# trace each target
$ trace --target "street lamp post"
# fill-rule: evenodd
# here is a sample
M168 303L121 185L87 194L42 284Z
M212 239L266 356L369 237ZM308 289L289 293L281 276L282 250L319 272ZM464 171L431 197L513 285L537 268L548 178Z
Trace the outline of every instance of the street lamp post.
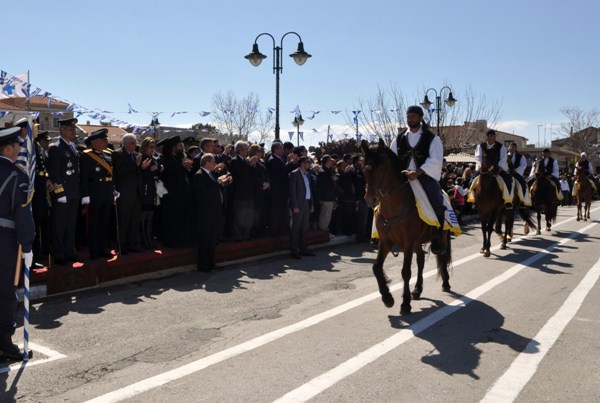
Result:
M431 91L435 92L436 102L436 117L437 131L437 135L440 136L440 126L441 102L441 98L444 90L447 90L449 96L443 102L450 107L453 107L457 100L453 96L451 88L447 86L443 86L438 93L434 88L429 88L425 93L424 100L420 104L425 110L429 110L432 104L429 99L427 94Z
M158 120L157 116L153 116L151 122L149 126L152 128L153 138L156 140L158 137L158 128L160 127L160 123Z
M300 35L291 31L286 33L281 37L279 46L276 45L275 37L268 33L261 33L256 37L252 48L252 52L244 57L256 68L267 56L259 52L257 41L263 35L269 36L272 40L273 44L273 71L276 76L276 96L275 119L275 139L280 140L280 126L279 122L280 110L280 75L282 71L282 58L283 48L282 46L283 40L287 35L292 34L297 36L299 40L297 51L289 55L291 56L297 65L303 65L312 55L305 52L303 43Z
M295 116L294 120L292 123L297 129L297 145L299 148L300 144L300 126L303 125L304 121L301 114Z

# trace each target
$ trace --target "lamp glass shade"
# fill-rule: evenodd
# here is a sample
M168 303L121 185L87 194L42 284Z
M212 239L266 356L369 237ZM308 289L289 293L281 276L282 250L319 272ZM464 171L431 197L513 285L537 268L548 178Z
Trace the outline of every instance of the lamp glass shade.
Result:
M453 107L457 101L453 96L452 92L450 92L448 98L444 101L449 107Z
M313 56L309 54L304 50L303 42L299 42L297 51L289 55L289 56L293 58L296 64L302 66L308 59L309 58Z
M261 53L260 52L257 43L253 44L252 52L244 57L254 66L256 67L260 65L263 59L267 58L267 56Z
M427 94L426 96L425 94L424 100L419 104L426 110L428 110L431 106L432 104L428 98Z

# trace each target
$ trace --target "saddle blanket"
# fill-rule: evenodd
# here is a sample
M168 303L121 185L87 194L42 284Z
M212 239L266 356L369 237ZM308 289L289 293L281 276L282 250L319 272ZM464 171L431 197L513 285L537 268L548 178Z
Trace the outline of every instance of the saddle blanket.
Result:
M415 197L417 209L420 219L430 226L439 227L440 224L421 184L417 179L409 181ZM450 200L448 196L445 192L442 192L443 196L443 203L446 208L445 216L444 229L452 232L455 236L459 236L462 232L455 213L452 208ZM371 237L375 239L379 238L376 226L376 221L373 219L372 232ZM378 209L377 205L374 210L374 216L376 217Z

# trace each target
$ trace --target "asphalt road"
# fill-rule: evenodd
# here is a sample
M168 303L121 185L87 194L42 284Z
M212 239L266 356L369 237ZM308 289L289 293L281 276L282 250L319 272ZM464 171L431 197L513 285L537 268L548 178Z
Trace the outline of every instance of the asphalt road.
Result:
M559 208L559 217L551 233L523 236L521 223L517 224L515 238L508 250L498 250L499 242L494 236L491 258L480 256L481 236L477 221L467 224L464 234L453 240L452 292L444 293L435 277L435 258L427 257L423 298L412 303L412 315L399 316L401 258L388 257L385 268L392 281L396 305L389 310L381 303L371 269L375 254L371 246L353 243L315 250L318 255L297 261L281 257L230 267L218 273L181 273L170 277L47 299L33 306L31 336L35 357L26 365L0 369L0 401L38 402L127 401L150 402L260 402L283 401L346 402L490 402L511 401L526 402L599 401L600 373L597 362L600 351L600 285L600 226L597 221L575 222L575 207ZM593 205L592 217L600 216L600 206Z

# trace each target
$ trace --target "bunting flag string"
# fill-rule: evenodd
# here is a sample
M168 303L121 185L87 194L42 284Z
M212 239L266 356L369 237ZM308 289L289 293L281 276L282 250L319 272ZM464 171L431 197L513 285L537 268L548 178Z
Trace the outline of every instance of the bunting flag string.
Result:
M121 127L147 130L149 126L133 124L123 120L111 117L110 114L140 114L139 110L133 107L131 103L127 103L127 112L109 110L98 108L90 109L55 95L38 87L33 88L28 81L28 73L12 75L0 69L0 98L25 98L29 100L36 96L42 100L46 100L49 109L54 106L54 111L49 111L52 115L59 117L72 112L75 117L87 116L91 119L111 123ZM155 117L163 113L169 113L171 118L177 115L192 113L188 111L174 111L172 112L145 112ZM313 120L322 112L318 110L311 110L306 117L307 120ZM197 112L202 119L214 113L210 111L204 110ZM9 110L0 110L0 119L16 112ZM225 109L221 112L230 117L236 114L233 109ZM354 122L358 124L358 116L363 111L357 110L352 112L354 116ZM300 105L296 106L291 112L297 116L301 115ZM276 111L274 107L266 107L266 113L270 115ZM337 115L343 112L342 110L331 110L327 112L332 115ZM65 104L64 111L56 111L58 103ZM29 115L36 119L40 116L40 112L29 112ZM334 139L334 134L328 130L327 139ZM383 113L379 110L372 110L371 113ZM311 133L319 133L317 129L312 129ZM390 112L401 112L397 109L391 109ZM428 113L432 114L436 110L432 109ZM342 134L346 139L348 134Z
M294 131L288 131L289 138L290 142L292 140L294 135Z

